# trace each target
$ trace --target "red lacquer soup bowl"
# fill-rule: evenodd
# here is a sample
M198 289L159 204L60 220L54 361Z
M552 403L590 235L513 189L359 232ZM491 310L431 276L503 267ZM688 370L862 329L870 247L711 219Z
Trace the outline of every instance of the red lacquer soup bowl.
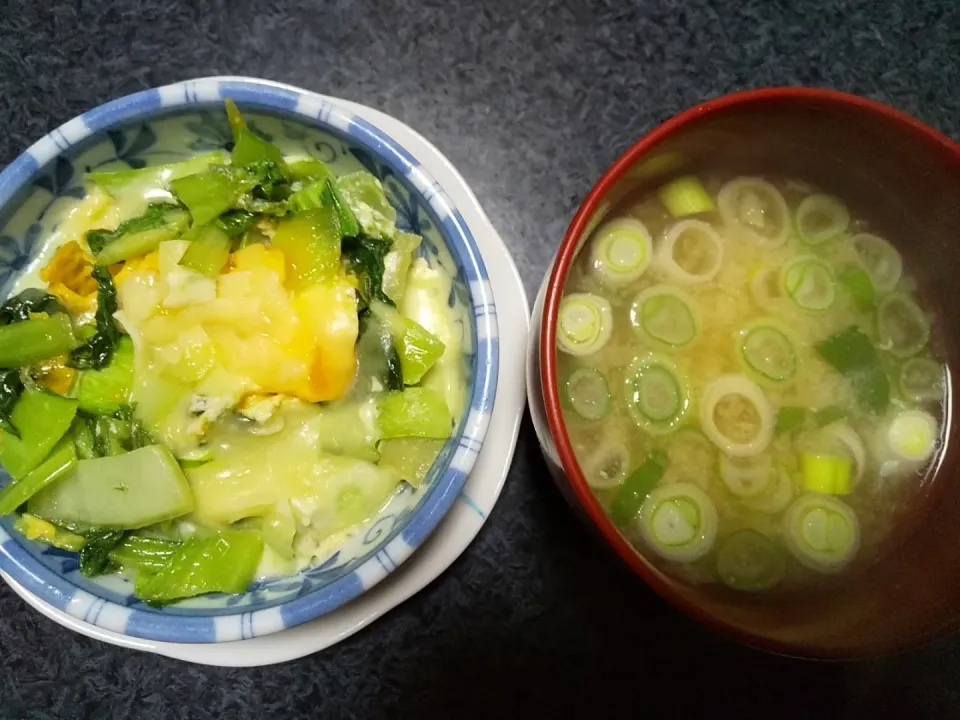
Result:
M667 121L629 148L603 175L580 206L564 238L538 301L539 347L531 347L531 406L541 443L564 495L630 568L666 599L693 617L741 641L774 652L817 658L855 658L894 652L942 636L960 625L960 461L954 435L952 394L944 412L945 440L933 482L927 483L912 515L874 563L840 576L816 591L772 594L737 594L715 585L689 585L662 572L623 538L591 491L576 460L564 421L557 381L556 329L558 310L569 271L592 228L622 197L657 187L675 176L716 172L797 178L839 196L898 246L908 270L919 279L923 297L931 302L949 366L955 367L960 349L960 145L902 112L867 99L824 89L775 88L734 94L703 103Z

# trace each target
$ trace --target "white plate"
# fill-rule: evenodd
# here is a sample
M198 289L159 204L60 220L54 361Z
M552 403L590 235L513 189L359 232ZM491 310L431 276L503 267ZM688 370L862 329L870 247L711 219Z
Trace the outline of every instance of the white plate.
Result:
M326 648L355 633L424 588L450 566L475 537L497 501L511 463L525 403L524 380L524 358L529 330L529 308L522 282L510 254L461 175L436 148L408 126L377 110L328 96L327 101L338 104L368 120L399 141L417 157L446 190L467 221L487 265L498 306L522 308L522 312L499 313L500 365L497 396L491 423L480 455L457 504L415 555L382 582L351 603L316 620L282 632L236 642L204 644L179 644L140 640L94 627L41 601L1 572L3 579L31 606L61 625L89 637L118 646L155 653L199 664L242 667L261 666L297 659Z

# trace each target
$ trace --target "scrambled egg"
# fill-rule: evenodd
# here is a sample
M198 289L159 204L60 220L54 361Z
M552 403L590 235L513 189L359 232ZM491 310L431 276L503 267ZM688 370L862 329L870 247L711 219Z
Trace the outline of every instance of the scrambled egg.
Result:
M356 290L345 275L298 291L287 288L288 264L281 250L253 244L232 254L223 274L211 279L178 265L188 243L173 240L162 244L159 251L128 263L116 276L121 321L138 343L138 378L133 397L149 415L158 414L154 429L172 447L187 448L193 436L199 436L227 409L239 407L252 419L264 422L273 414L263 397L294 396L310 403L338 399L347 392L356 374L355 346L358 333ZM164 401L156 395L173 393L189 398L180 402ZM247 396L258 396L246 404Z

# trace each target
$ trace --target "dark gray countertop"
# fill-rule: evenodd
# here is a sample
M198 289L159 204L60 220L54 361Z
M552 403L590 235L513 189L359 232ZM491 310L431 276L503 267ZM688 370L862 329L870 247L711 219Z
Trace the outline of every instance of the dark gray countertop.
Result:
M960 5L954 0L842 0L795 2L783 0L647 0L636 3L518 0L476 2L339 0L290 2L141 0L137 2L0 0L0 164L10 161L41 135L89 107L139 89L200 75L241 74L274 79L371 105L408 122L436 144L464 174L513 253L531 298L576 205L607 165L634 140L665 118L705 98L747 87L786 84L831 86L891 103L953 136L960 137ZM659 600L595 543L566 507L549 480L527 420L504 494L478 539L440 580L372 626L328 651L285 665L252 670L212 669L110 647L68 632L32 611L4 586L0 590L0 718L239 718L530 715L523 704L577 715L619 709L670 717L940 717L960 715L960 637L891 659L852 665L804 663L756 653L711 635Z

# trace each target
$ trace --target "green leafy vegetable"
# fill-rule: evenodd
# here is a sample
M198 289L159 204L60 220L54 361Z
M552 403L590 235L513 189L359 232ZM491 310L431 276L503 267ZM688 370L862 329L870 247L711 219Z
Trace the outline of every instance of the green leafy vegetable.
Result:
M97 294L98 302L95 317L97 331L89 341L71 352L69 362L71 366L80 369L102 369L109 364L120 338L121 334L114 321L113 316L117 311L116 291L112 277L107 268L99 265L93 268L92 275L97 282L98 290Z
M115 198L125 189L132 185L136 185L138 189L151 188L166 188L171 180L201 172L212 164L222 164L225 159L225 153L219 151L193 157L181 162L150 166L138 169L128 169L113 171L103 171L87 173L84 178L99 186Z
M84 460L91 459L98 457L93 430L93 418L83 413L78 413L74 419L71 427L70 432L76 453L79 459Z
M409 387L400 392L392 392L382 395L377 401L377 417L383 439L406 437L415 437L441 439L449 437L452 427L452 419L443 394L431 389L416 387Z
M109 530L95 529L84 533L85 542L79 553L79 567L81 574L87 577L92 577L116 570L116 565L110 554L122 541L126 533L122 530Z
M814 414L814 421L818 427L824 427L844 418L846 414L845 410L839 406L833 405L817 410Z
M153 251L163 242L177 238L188 228L190 218L188 213L175 205L164 203L151 203L143 216L122 222L114 231L96 230L89 231L86 236L88 246L95 257L95 262L98 266L109 265Z
M336 184L340 194L357 220L361 231L367 236L388 239L392 239L396 232L396 211L388 201L384 187L378 179L368 172L360 171L337 178Z
M190 486L172 453L163 445L152 445L119 455L79 461L75 471L33 496L29 502L29 512L51 522L118 530L135 529L176 518L194 510L194 500Z
M234 146L231 152L231 159L234 165L241 166L263 162L273 162L285 177L288 173L286 163L280 150L276 146L254 133L247 125L235 102L228 97L225 101L225 108L234 139Z
M44 461L19 480L12 480L0 493L0 516L10 514L44 488L73 470L76 466L77 459L73 444L70 438L63 438Z
M209 277L216 277L228 260L231 246L229 234L220 229L219 222L200 228L197 236L190 243L179 264L183 267L193 270Z
M77 344L68 314L58 313L49 317L41 317L11 324L0 326L0 368L16 368L63 354L75 348Z
M0 433L0 462L13 479L19 479L38 466L70 428L77 410L77 401L41 390L29 388L22 393L11 414L11 422L19 432L18 438L6 432Z
M29 320L33 314L46 313L50 315L66 312L55 297L37 288L30 288L9 299L0 306L0 327L14 323Z
M244 169L221 165L209 167L205 172L183 177L171 183L171 190L188 209L195 225L202 226L215 220L220 216L235 207L240 196L253 189L258 179L255 174Z
M134 372L134 346L129 336L120 336L109 364L99 370L92 369L83 371L80 376L76 393L80 409L94 414L108 414L114 412L127 402L132 388Z
M817 350L821 357L850 381L861 405L878 414L884 413L890 402L890 384L877 350L867 335L855 327L850 327L831 336L817 345Z
M356 218L349 206L342 196L335 182L329 177L325 177L306 186L291 195L288 202L291 209L295 211L303 211L321 207L333 207L337 214L342 235L352 237L357 235L360 231L360 227Z
M124 568L139 571L153 572L161 569L168 565L174 554L181 544L174 541L142 536L130 533L109 553L111 561Z
M367 309L372 301L379 301L394 307L394 301L383 292L383 280L385 269L385 258L391 247L391 241L362 235L358 237L343 237L341 251L349 269L360 281L359 293L361 310Z
M135 585L135 592L138 598L150 602L164 603L212 592L236 593L245 591L252 581L263 552L263 540L260 534L251 531L223 530L209 537L192 537L177 547L167 563L153 573L144 571L138 574Z
M24 390L24 386L18 369L10 369L0 372L0 429L19 438L20 434L11 421L11 413Z
M327 178L335 178L334 174L324 162L311 158L288 163L288 170L291 178L295 181L306 182L306 181L321 180Z
M220 216L216 221L216 226L230 237L234 237L246 233L250 228L254 226L258 219L255 214L241 210L230 210Z
M339 223L335 210L330 207L319 207L281 219L271 243L283 251L291 269L292 278L302 287L334 277L340 270L341 247Z
M354 390L358 395L365 395L385 390L402 390L404 385L401 361L394 344L390 330L381 323L379 319L367 312L359 316L359 330L356 348L358 365L359 370Z
M788 433L803 427L806 422L808 412L806 408L793 406L784 406L779 409L777 416L775 430L776 434L781 434Z

